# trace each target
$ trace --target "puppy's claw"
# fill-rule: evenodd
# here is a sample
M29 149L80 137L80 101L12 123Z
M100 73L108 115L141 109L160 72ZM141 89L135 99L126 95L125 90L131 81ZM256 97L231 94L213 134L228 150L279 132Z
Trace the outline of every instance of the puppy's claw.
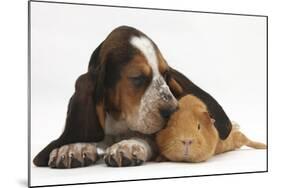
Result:
M49 159L49 164L48 162L49 167L54 168L74 168L91 165L95 163L98 157L97 156L96 147L94 144L88 143L77 143L73 144L65 145L59 148L53 150L50 154Z
M107 149L104 158L104 160L107 165L113 167L117 167L136 166L140 165L146 160L147 156L147 152L143 145L134 140L125 140L120 142L113 145Z
M82 165L82 163L78 160L77 159L72 157L70 160L70 168L75 168L83 166Z
M65 167L63 159L61 159L56 167L59 168L66 168L66 165Z
M89 166L94 163L90 158L86 157L84 159L84 166Z
M48 167L55 168L56 166L56 159L55 159L51 161L50 161L48 165L50 166Z

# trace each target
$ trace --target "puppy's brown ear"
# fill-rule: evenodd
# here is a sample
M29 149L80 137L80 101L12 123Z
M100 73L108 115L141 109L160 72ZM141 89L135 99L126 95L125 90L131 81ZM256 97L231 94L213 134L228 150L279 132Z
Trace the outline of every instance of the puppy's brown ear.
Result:
M169 87L169 88L174 96L178 99L183 95L183 89L179 82L177 81L176 80L174 76L175 76L174 70L170 67L169 70L168 74L166 78L166 82Z
M104 92L96 90L101 86L97 86L101 83L97 83L98 80L99 79L92 74L88 72L88 73L81 75L78 79L76 83L75 92L72 97L69 103L65 129L62 135L63 139L70 143L77 142L96 142L102 140L104 136L103 130L104 122L105 114L104 116L103 97L100 92Z
M177 99L179 99L183 96L189 94L191 94L197 97L205 103L212 118L216 119L215 123L214 124L219 134L219 137L223 140L225 140L229 135L231 131L232 127L232 125L227 115L223 109L217 101L209 94L200 88L178 71L170 67L170 71L171 78L169 79L173 78L176 82L181 87L182 91L178 89L174 89L179 87L173 86L172 82L168 84L171 90Z
M56 140L52 142L47 146L35 157L33 161L36 166L48 166L49 155L52 150L61 146L67 144L78 142L96 142L101 141L104 137L104 133L103 128L105 120L104 103L104 84L103 84L105 76L105 64L102 64L99 60L99 47L92 55L89 66L88 72L80 76L77 80L75 86L75 91L69 101L66 121L65 128L61 136Z
M183 91L182 87L181 87L177 81L173 78L171 78L171 79L167 81L167 83L172 93L177 99L182 95Z

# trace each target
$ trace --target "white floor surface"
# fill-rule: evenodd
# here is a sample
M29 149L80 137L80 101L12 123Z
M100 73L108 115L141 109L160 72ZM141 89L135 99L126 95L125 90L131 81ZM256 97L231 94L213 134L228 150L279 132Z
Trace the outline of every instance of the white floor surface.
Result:
M31 166L31 185L33 186L63 184L67 184L91 182L96 182L113 181L124 180L141 179L186 176L191 176L213 174L232 173L258 171L266 171L266 150L256 150L246 148L218 155L203 163L185 163L165 162L159 163L153 162L145 163L144 165L136 167L126 167L124 168L108 167L102 162L92 166L88 167L72 169L54 169Z

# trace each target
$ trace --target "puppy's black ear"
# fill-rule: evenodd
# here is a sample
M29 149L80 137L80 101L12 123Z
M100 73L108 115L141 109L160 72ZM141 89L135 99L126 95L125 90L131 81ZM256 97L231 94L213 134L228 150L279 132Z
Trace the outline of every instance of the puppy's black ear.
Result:
M89 65L88 72L80 76L77 80L75 86L75 91L70 100L68 106L67 114L66 123L64 131L60 137L56 140L52 142L46 147L35 157L33 161L36 166L48 166L49 155L52 150L61 146L67 144L78 142L96 142L101 141L104 137L104 133L103 129L105 120L104 103L104 88L103 84L105 76L105 65L99 59L99 53L100 45L92 55L90 61Z
M232 127L232 125L227 115L223 109L220 105L212 96L196 85L182 74L176 70L170 67L170 72L169 70L170 77L168 82L167 80L167 83L171 91L177 99L179 99L184 96L188 94L191 94L197 97L205 103L207 107L211 117L212 118L216 120L214 124L219 134L219 137L223 140L227 138L231 131Z

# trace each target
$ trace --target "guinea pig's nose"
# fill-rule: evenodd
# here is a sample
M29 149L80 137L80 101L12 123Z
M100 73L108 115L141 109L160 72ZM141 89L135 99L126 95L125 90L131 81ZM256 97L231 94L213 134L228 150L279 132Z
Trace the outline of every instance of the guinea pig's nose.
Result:
M171 115L173 113L179 108L177 107L175 108L166 108L160 109L160 113L162 117L168 119Z
M182 141L184 145L191 145L193 141L191 140L193 139L187 139Z

